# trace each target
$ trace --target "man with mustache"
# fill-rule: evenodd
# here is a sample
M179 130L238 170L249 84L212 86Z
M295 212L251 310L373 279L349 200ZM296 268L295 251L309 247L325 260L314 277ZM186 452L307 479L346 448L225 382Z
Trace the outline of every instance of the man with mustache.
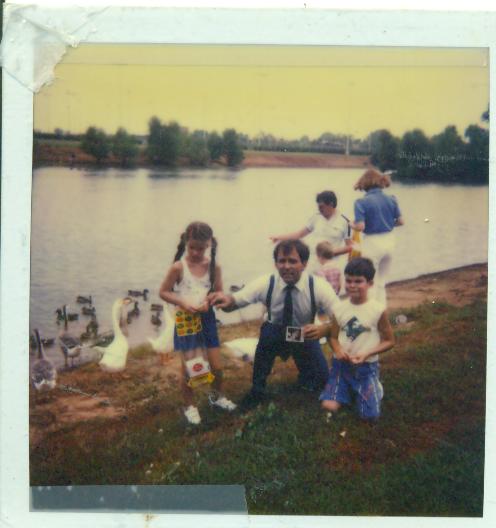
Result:
M340 302L331 286L323 279L309 275L305 270L309 257L309 247L299 240L286 240L278 243L274 249L273 257L278 274L266 275L254 280L239 291L231 295L227 295L222 292L215 292L208 295L211 304L226 311L230 311L257 302L262 302L267 309L261 329L254 362L252 388L243 399L241 403L241 410L249 410L266 399L266 380L270 373L277 355L286 360L291 354L299 372L298 383L301 388L306 390L317 391L323 387L328 377L328 366L319 343L319 330L314 321L317 310L322 309L330 317Z

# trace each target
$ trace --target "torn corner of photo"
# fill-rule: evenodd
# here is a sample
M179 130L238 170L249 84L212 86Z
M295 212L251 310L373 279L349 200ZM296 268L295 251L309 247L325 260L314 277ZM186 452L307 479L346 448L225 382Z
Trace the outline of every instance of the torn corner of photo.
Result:
M96 17L107 8L94 8L72 7L68 9L43 7L32 5L16 5L8 4L4 6L3 21L3 37L0 46L0 55L1 65L7 73L25 87L34 92L38 92L44 85L52 82L54 78L54 69L66 52L68 47L76 47L97 30L94 23Z

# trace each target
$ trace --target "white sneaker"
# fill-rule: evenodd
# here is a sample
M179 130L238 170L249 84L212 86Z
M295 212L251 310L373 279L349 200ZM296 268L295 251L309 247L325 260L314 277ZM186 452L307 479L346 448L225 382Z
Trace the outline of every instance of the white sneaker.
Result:
M198 410L196 406L190 405L184 412L184 414L190 424L197 425L201 423L201 418Z
M222 396L214 400L213 398L209 398L211 405L217 406L223 409L228 411L232 411L236 409L237 405L225 397L223 396Z

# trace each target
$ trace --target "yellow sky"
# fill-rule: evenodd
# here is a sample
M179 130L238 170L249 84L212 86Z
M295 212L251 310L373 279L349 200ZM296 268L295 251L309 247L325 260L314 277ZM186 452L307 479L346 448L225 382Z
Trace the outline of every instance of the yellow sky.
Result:
M461 135L469 124L478 123L489 102L489 82L488 49L375 48L304 46L124 45L83 45L69 51L55 70L56 81L35 96L34 118L36 130L51 131L56 127L80 133L92 124L112 133L121 125L131 133L146 134L148 119L154 115L165 121L175 120L189 129L222 130L230 126L252 136L262 132L288 138L317 137L324 132L347 133L363 138L375 129L386 128L398 135L414 128L422 128L429 136L438 133L448 125L456 125Z

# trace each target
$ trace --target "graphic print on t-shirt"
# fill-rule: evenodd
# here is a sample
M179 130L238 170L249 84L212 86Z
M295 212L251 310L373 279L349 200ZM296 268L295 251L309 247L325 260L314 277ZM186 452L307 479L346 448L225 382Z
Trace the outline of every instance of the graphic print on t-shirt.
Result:
M358 317L354 316L344 325L343 329L346 333L347 338L353 341L361 334L366 331L369 331L370 329L363 326L357 318Z

